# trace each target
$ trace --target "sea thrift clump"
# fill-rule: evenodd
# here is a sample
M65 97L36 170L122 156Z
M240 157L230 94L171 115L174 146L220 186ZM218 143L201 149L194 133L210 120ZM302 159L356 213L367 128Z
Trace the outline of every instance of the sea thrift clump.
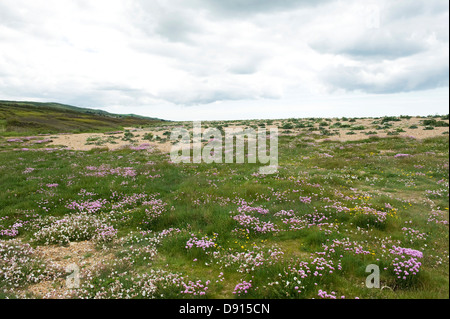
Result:
M233 219L239 223L239 225L249 230L249 229L254 231L255 232L260 233L264 233L277 232L276 226L273 223L269 222L265 222L261 221L258 217L251 216L244 213L240 213L240 214L233 217Z
M22 143L23 141L23 140L18 138L14 138L12 139L8 139L7 142L10 143Z
M138 146L131 146L130 149L136 151L142 151L146 150L149 151L153 150L151 145L147 143L143 143L145 144L142 144Z
M295 212L293 210L287 211L283 210L274 214L275 217L293 217L295 216Z
M158 253L158 247L162 244L164 239L168 237L173 237L180 233L180 229L169 228L158 233L154 233L153 231L141 231L139 235L131 234L118 240L118 242L122 249L119 253L121 260L132 265L138 262L150 263Z
M33 141L33 144L44 144L52 142L53 141L49 139L46 139L42 140L37 140Z
M93 239L103 241L109 241L113 239L117 233L111 226L106 224L103 220L98 217L84 213L74 214L61 219L58 219L51 217L43 221L44 226L35 233L33 241L48 245L53 244L66 245L73 241L83 241Z
M432 210L428 218L428 223L433 223L445 225L449 225L448 215L449 214L445 212L440 210Z
M429 236L425 233L422 233L418 230L406 227L403 227L402 230L405 234L405 238L409 239L410 242L413 243L417 241L423 241L427 239L428 237Z
M328 221L328 217L321 213L315 212L310 214L305 214L301 216L294 214L284 215L290 217L282 219L282 223L289 227L289 230L294 231L301 230L306 228L317 227L321 228L323 227L327 227L331 225Z
M233 294L240 296L247 294L248 292L252 287L252 281L248 282L244 281L243 282L236 285L234 289Z
M417 250L416 250L409 248L403 248L395 246L394 245L390 251L391 254L399 255L403 255L410 256L417 258L423 258L423 253Z
M23 174L29 174L33 172L34 171L36 170L33 168L26 168L23 172Z
M175 234L181 233L181 230L177 228L168 228L170 229L163 230L160 234L160 236L165 237Z
M0 240L0 292L5 291L9 288L16 288L24 285L33 284L47 280L53 280L62 274L61 270L52 265L48 265L38 258L33 248L28 244L23 244L19 241L15 240L5 241Z
M301 296L307 291L315 290L317 286L337 271L343 270L340 262L337 263L330 259L323 257L326 253L322 252L318 252L310 255L311 262L298 259L289 263L280 274L276 277L276 281L272 282L268 284L272 293L277 296L284 298L288 297L295 298L302 298Z
M0 237L3 236L13 238L18 236L19 234L18 228L19 229L23 227L23 223L21 223L19 222L12 225L10 228L6 229L0 229ZM2 227L1 224L0 227Z
M372 254L369 250L364 248L359 242L354 241L350 241L350 238L340 240L334 239L331 244L327 245L323 244L324 251L333 254L337 254L342 252L347 253L351 253L355 255L370 255Z
M243 213L254 213L254 212L258 213L262 215L265 215L269 213L269 210L262 207L253 207L243 200L240 200L239 203L238 212Z
M318 296L323 299L337 299L336 294L335 292L331 292L329 295L326 291L320 290L318 292Z
M206 250L209 248L215 247L216 244L214 240L213 239L209 239L208 236L203 237L200 239L199 240L196 236L192 235L192 238L189 239L186 244L186 249L199 248L200 248L205 251Z
M184 289L179 293L195 296L204 296L207 294L209 287L208 287L211 282L209 280L204 283L200 280L199 280L195 282L191 281L187 282L188 283L183 282L182 285Z
M300 197L300 200L302 203L309 204L311 203L312 199L311 197Z
M332 291L331 293L321 290L318 291L318 296L323 299L338 299L337 297L336 292ZM343 294L339 299L344 299L346 298ZM355 299L359 299L357 296Z
M111 207L115 210L118 209L122 209L128 207L132 207L136 206L143 201L148 198L148 195L144 193L139 193L141 194L125 195L123 196L118 198L114 198L117 196L112 195L111 199L114 199L114 202ZM152 198L157 195L152 195L153 196Z
M93 239L99 242L107 242L111 241L117 236L117 232L118 232L113 226L109 226L105 225L101 227L96 229L95 232Z
M65 206L67 207L66 208L80 212L84 212L89 213L91 214L96 213L102 209L108 202L106 199L101 199L99 200L92 200L84 201L80 202L74 201Z
M393 157L395 158L399 158L408 157L412 156L409 154L397 154Z
M113 175L125 177L134 177L138 174L137 173L135 169L131 167L125 167L111 168L107 165L103 165L99 167L91 166L85 167L88 172L84 173L85 176L89 176L104 177L109 175Z
M251 231L258 233L265 233L276 232L278 231L275 225L271 222L266 222L261 220L259 216L264 216L269 214L269 210L262 207L254 207L250 205L250 204L243 200L238 200L238 214L231 217L236 221L237 221L242 228L248 233ZM238 232L239 230L235 228L234 232ZM258 216L254 216L255 213Z
M99 268L92 271L82 271L81 276L81 288L70 291L72 298L89 299L149 299L164 298L164 291L173 287L177 289L182 288L182 284L184 280L181 274L168 272L163 270L159 270L151 269L147 272L142 274L137 274L126 271L124 272L110 271L106 273L103 268ZM58 294L55 295L49 294L43 298L58 298ZM93 280L95 277L95 285ZM98 276L102 273L102 276Z
M393 270L398 279L405 281L412 278L419 273L422 263L417 260L423 258L423 253L417 250L412 249L394 246L389 250L390 254L394 255L394 259L392 261Z
M284 254L283 251L276 247L266 248L262 248L257 246L253 246L251 250L248 250L244 252L236 253L225 253L223 256L219 253L214 254L213 257L219 260L225 267L229 267L234 265L238 267L238 272L243 273L250 273L254 271L258 268L264 266L269 266L274 264L281 260Z
M145 209L145 211L147 219L145 222L149 222L154 220L158 218L164 213L168 210L166 208L167 204L160 199L152 198L151 200L145 201L141 204L145 207L149 207Z

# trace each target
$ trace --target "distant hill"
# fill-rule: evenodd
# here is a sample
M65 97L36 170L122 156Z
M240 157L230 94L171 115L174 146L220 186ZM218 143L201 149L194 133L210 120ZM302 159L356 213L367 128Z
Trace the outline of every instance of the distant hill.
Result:
M133 127L153 125L162 122L163 120L130 114L128 115L114 114L101 110L83 108L56 103L23 102L9 101L0 101L0 135L40 134L47 133L70 133L93 132L103 132L111 130L119 130L125 127Z

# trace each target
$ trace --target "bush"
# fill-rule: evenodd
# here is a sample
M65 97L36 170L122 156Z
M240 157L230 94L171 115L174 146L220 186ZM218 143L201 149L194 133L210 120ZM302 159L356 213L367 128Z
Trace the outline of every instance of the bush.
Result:
M383 124L391 122L396 122L401 121L401 119L396 117L384 117L381 122Z
M355 131L358 130L364 130L366 129L365 126L361 125L357 126L355 126L350 129Z
M285 123L282 127L282 129L289 130L289 129L293 129L294 127L295 126L291 123Z
M438 121L434 119L427 119L422 122L424 126L437 127L449 127L449 124L443 121Z
M146 133L143 138L144 140L148 140L149 141L153 140L154 136L152 133Z

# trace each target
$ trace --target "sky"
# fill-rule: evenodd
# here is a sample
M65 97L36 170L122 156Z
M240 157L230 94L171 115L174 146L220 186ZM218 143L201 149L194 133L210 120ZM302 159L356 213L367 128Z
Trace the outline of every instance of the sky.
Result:
M322 117L375 117L387 115L423 115L448 114L449 96L449 0L165 0L0 0L0 99L45 102L55 102L125 114L132 113L171 120L217 120Z

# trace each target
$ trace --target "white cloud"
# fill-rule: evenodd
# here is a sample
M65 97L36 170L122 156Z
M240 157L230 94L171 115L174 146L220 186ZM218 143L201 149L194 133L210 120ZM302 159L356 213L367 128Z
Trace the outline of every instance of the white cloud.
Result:
M127 114L131 108L137 113L173 119L185 114L186 118L216 118L215 114L228 117L222 110L228 110L235 117L258 117L271 108L271 117L279 117L282 104L288 104L292 114L300 114L312 105L326 115L334 105L343 113L342 104L337 104L336 95L348 102L348 110L353 109L354 94L379 94L385 103L394 105L397 95L406 92L417 95L428 90L448 90L448 2L437 0L399 1L375 0L367 2L343 1L247 0L243 1L199 0L148 1L138 0L1 0L0 5L0 99L27 99L58 102L106 109ZM443 94L440 103L435 103L436 112L449 102ZM324 103L307 103L312 98Z

